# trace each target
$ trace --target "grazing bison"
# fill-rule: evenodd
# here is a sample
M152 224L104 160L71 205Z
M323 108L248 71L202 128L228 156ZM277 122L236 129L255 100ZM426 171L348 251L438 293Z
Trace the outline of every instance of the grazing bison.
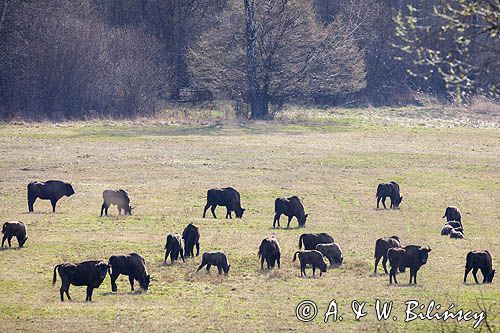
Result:
M117 291L116 281L120 274L127 275L129 279L131 290L134 291L134 280L138 281L141 288L145 291L147 291L150 283L150 275L148 274L144 258L136 253L131 253L127 255L112 255L109 259L111 286L113 292Z
M463 239L463 228L453 228L450 232L450 238L459 239Z
M287 228L290 228L290 223L293 217L297 217L299 227L304 227L308 216L308 214L305 214L303 205L300 198L297 196L293 196L288 198L276 198L275 203L275 215L273 223L273 227L274 229L277 222L279 228L280 225L279 220L282 213L288 217L288 221Z
M302 234L299 238L299 249L301 249L303 243L305 251L306 250L315 250L317 245L323 243L334 243L334 241L333 237L326 233L317 233L319 234L310 233L308 234Z
M342 251L339 245L335 243L328 243L326 244L319 244L316 246L316 250L322 253L322 255L328 259L330 264L330 267L341 265L343 261L342 252Z
M396 272L399 267L399 272L404 272L406 267L410 267L410 279L409 284L411 284L413 278L414 283L417 284L417 273L422 265L426 264L428 257L428 253L431 252L430 247L423 247L415 245L409 245L402 248L392 248L388 250L387 254L391 266L390 273L390 284L392 284L392 280L394 277L394 281L397 285Z
M200 246L199 241L200 235L198 227L196 227L193 223L189 223L185 228L182 234L182 238L184 239L185 253L184 253L186 257L194 257L194 246L196 246L196 256L200 255L199 254L199 250Z
M302 251L296 251L294 254L293 261L295 261L298 254L298 256L300 263L301 277L306 275L305 269L308 264L312 265L313 272L313 276L315 276L315 271L317 267L320 271L320 277L322 274L322 272L326 272L327 267L323 259L323 255L319 251L315 250L306 250Z
M128 192L122 189L119 190L107 190L103 191L103 203L101 207L101 211L100 216L103 216L103 211L107 217L108 213L108 209L111 204L116 205L118 209L119 215L121 215L122 208L125 215L132 215L132 211L133 207L130 206L130 200Z
M6 239L10 248L11 246L11 239L15 236L17 239L19 248L22 248L27 240L28 240L26 227L24 223L20 221L8 221L3 224L2 231L3 236L2 241L1 247L3 248Z
M202 261L200 265L195 272L197 272L206 265L206 270L209 272L212 265L217 267L219 276L223 271L226 276L228 274L230 267L228 263L227 256L222 252L205 252L202 256Z
M215 214L215 210L218 205L226 207L227 211L226 218L232 218L231 213L233 210L235 213L237 218L242 218L245 209L241 207L240 199L240 195L238 191L231 187L224 188L214 188L207 191L207 202L203 214L203 218L205 218L207 209L211 206L211 211L214 218L217 218Z
M449 235L451 231L452 229L453 231L453 226L449 225L450 224L446 224L442 227L441 231L441 235Z
M281 253L279 244L276 238L273 235L272 237L263 239L259 248L258 255L261 259L261 270L263 270L264 260L266 260L267 264L267 268L270 269L274 267L276 262L280 269L280 257Z
M87 290L86 301L91 301L93 290L101 285L106 276L109 265L103 262L93 260L95 261L86 261L79 263L67 263L56 265L54 268L52 285L56 284L56 271L57 269L62 282L60 290L60 295L61 301L64 301L64 294L65 292L67 297L70 301L69 288L71 284L77 286L87 286Z
M374 252L375 263L374 274L376 274L379 261L383 257L382 265L386 274L388 274L386 265L387 261L387 251L391 248L397 248L401 247L400 237L396 236L392 236L387 238L381 238L377 239L375 247L375 254Z
M460 211L457 207L453 206L448 206L446 209L444 214L442 218L445 218L446 216L447 221L456 221L461 222L461 215Z
M391 200L390 208L394 208L394 209L398 208L401 203L403 198L400 194L400 190L399 185L395 182L391 182L389 183L382 183L378 185L377 190L376 196L377 200L377 208L379 208L379 204L381 199L385 210L387 209L385 201L388 196Z
M495 271L492 267L492 257L488 251L484 250L484 251L469 251L466 257L466 261L464 279L464 283L466 283L468 273L472 270L473 276L476 283L479 283L476 275L478 270L480 269L483 276L483 283L491 283L495 275Z
M185 261L184 258L184 253L182 245L182 239L180 235L176 233L172 235L170 234L167 236L165 248L165 253L164 264L166 264L167 259L170 254L171 264L175 263L173 262L178 259L179 255L181 256L183 262Z
M34 208L33 206L37 198L44 200L50 200L53 208L53 212L55 212L57 201L64 196L69 197L75 193L72 184L57 180L50 180L45 182L30 182L27 187L28 196L27 194L29 213L34 212Z

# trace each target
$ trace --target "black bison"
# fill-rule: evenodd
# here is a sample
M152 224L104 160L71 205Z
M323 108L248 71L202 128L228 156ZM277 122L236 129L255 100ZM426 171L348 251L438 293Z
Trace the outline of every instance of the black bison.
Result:
M290 223L293 217L297 217L299 227L304 227L308 216L308 214L305 214L303 205L300 198L298 196L294 196L287 198L276 198L275 203L275 215L273 223L273 227L274 229L277 221L278 227L280 226L279 220L282 213L288 217L288 221L287 228L290 228Z
M374 254L375 262L374 275L377 271L378 264L381 258L383 258L382 265L386 274L388 274L386 265L387 261L387 251L391 248L396 248L401 247L401 242L399 236L392 236L390 237L377 239L376 242Z
M484 251L469 251L466 257L466 261L464 279L464 283L466 283L468 273L472 270L473 276L476 283L479 283L476 275L478 270L480 269L483 276L483 283L491 283L495 275L495 271L492 267L492 257L488 251L484 250Z
M450 238L459 239L463 239L464 235L463 234L463 228L459 228L461 227L457 228L453 228L450 232Z
M5 240L7 240L10 248L11 246L11 239L15 236L17 239L19 248L23 247L28 238L27 235L27 231L26 227L24 223L20 221L8 221L3 224L2 231L3 236L1 245L3 249Z
M323 256L320 251L314 250L306 250L302 251L296 251L293 257L293 261L295 261L298 254L298 256L300 263L301 277L306 275L305 269L308 264L312 266L313 272L313 276L315 276L315 271L317 267L320 271L320 277L322 274L322 272L326 272L327 266L323 260Z
M187 257L194 257L194 248L196 245L196 256L200 255L199 254L199 250L200 246L199 241L200 235L198 227L196 226L192 223L191 223L186 226L184 230L183 229L182 237L184 241L184 250L185 248L184 255Z
M57 269L62 282L60 290L60 295L61 301L64 301L64 294L65 292L67 297L70 301L69 288L71 284L77 286L87 286L87 290L86 301L91 301L93 290L101 285L106 276L109 266L105 263L101 261L86 261L79 263L65 263L54 266L52 286L56 283L56 271Z
M404 272L406 267L410 267L410 277L409 284L411 284L413 278L414 284L417 284L417 273L421 266L425 264L428 259L428 255L431 251L430 247L425 247L414 245L409 245L402 248L393 248L389 249L387 253L389 261L391 266L390 273L390 284L392 284L392 280L394 277L394 281L397 285L396 274L398 267L400 272Z
M225 188L214 188L207 191L207 202L203 214L203 218L205 218L207 209L211 206L211 211L214 218L217 218L215 214L215 210L218 205L226 207L227 211L226 218L232 218L231 213L233 210L237 218L242 218L245 209L241 207L240 199L240 195L238 191L231 187L227 187Z
M111 283L111 287L113 292L117 291L116 281L120 274L127 275L129 279L131 290L134 291L134 280L138 281L140 286L144 291L148 290L151 278L147 271L145 261L143 257L136 253L131 253L127 255L112 255L109 259L109 263Z
M279 244L276 238L273 235L272 237L263 239L259 248L258 255L261 259L261 270L263 270L264 260L265 260L267 264L267 268L270 269L274 267L277 262L278 268L280 268L280 257L281 253Z
M108 209L112 204L117 206L119 215L121 215L121 211L123 210L125 215L132 215L132 211L133 207L130 206L130 200L128 192L122 189L118 190L107 190L103 191L103 203L101 207L101 211L100 216L103 216L103 211L107 217L108 213Z
M226 276L230 270L230 266L228 263L227 256L222 252L205 252L202 256L202 261L200 265L195 272L197 272L205 266L207 271L209 272L212 265L217 267L219 276L223 271Z
M456 221L452 220L453 221L447 221L446 225L449 225L453 227L454 228L461 228L463 227L461 222L460 221Z
M446 209L444 214L442 218L445 218L446 216L447 221L456 221L461 222L461 215L460 211L457 207L453 206L448 206Z
M180 235L176 233L177 234L169 234L166 239L165 251L164 264L166 264L167 259L170 254L171 264L173 264L175 260L177 260L180 254L180 256L183 262L185 261L184 258L184 253L182 245L182 239Z
M316 234L312 233L307 233L309 234L302 234L299 238L299 249L301 249L303 244L305 250L315 250L317 245L323 243L334 243L334 241L333 237L326 233L320 233Z
M316 250L322 253L322 255L328 259L331 267L339 265L341 265L343 261L342 251L339 245L335 243L329 243L325 244L319 244L316 246Z
M450 224L446 224L442 227L441 231L441 235L449 235L451 231L452 229L453 231L453 226L449 225Z
M28 196L28 203L29 213L34 212L34 208L33 206L37 198L44 200L50 200L53 208L53 212L55 212L57 201L64 196L69 197L75 193L72 184L57 180L50 180L45 182L30 182L27 187Z
M390 208L398 208L404 198L400 194L400 190L399 185L395 182L391 182L389 183L382 183L378 185L377 190L376 196L377 200L377 208L379 208L380 199L381 200L385 210L387 208L385 203L386 197L389 197L391 200Z

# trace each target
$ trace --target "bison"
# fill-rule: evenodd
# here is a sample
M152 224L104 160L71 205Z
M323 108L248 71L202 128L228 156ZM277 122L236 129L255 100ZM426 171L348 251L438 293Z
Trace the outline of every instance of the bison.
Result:
M273 227L274 229L277 222L279 228L280 225L279 220L282 213L288 217L288 221L287 228L290 228L290 223L293 217L297 217L299 227L304 227L308 216L308 214L305 214L303 205L300 198L297 196L293 196L288 198L276 198L275 203L275 215L273 223Z
M276 238L273 235L272 237L263 239L259 248L258 255L261 259L261 270L263 270L264 260L265 260L267 264L267 268L270 269L274 267L277 262L278 268L280 268L280 257L281 253L279 244Z
M132 211L133 207L130 206L130 200L128 192L122 189L118 190L107 190L103 191L103 203L101 207L101 211L100 216L103 216L103 211L107 217L108 211L109 206L113 204L117 206L119 215L121 215L122 208L125 215L132 215Z
M179 256L180 255L183 262L185 261L184 258L184 253L182 245L182 239L180 235L176 233L176 234L171 235L171 234L168 235L166 239L165 252L164 264L166 264L167 259L170 254L171 264L173 264L175 260L177 260Z
M132 291L134 291L134 280L138 281L140 286L144 291L148 290L151 278L147 271L145 261L143 257L136 253L131 253L127 255L112 255L109 259L109 272L111 280L111 287L113 292L117 291L116 281L120 274L126 275L129 277L129 281Z
M86 261L79 263L65 263L54 266L52 286L54 286L56 282L56 270L57 270L62 281L60 291L60 295L61 301L64 301L64 294L65 292L67 297L70 301L69 288L71 284L77 286L87 286L87 290L86 301L91 301L93 290L101 285L106 276L109 266L105 262L93 260L94 261Z
M202 261L200 265L195 272L197 272L205 266L207 271L209 272L212 265L217 266L219 276L223 271L226 276L230 270L230 266L228 263L227 256L222 252L205 252L202 256Z
M441 235L449 235L451 231L452 229L453 231L453 226L449 225L450 224L446 224L442 227L441 231Z
M404 272L406 267L410 267L410 277L409 284L411 284L413 278L414 284L417 284L417 273L421 266L425 264L428 259L428 255L431 251L430 247L424 247L416 245L409 245L402 248L390 248L387 253L391 267L390 272L390 284L392 284L392 280L394 277L394 281L397 285L396 272L399 267L399 272Z
M463 239L464 235L463 234L463 228L453 228L450 232L450 238L459 239Z
M446 216L447 221L456 221L461 222L461 215L460 211L457 207L453 206L448 206L446 209L444 214L442 218L445 218Z
M383 257L382 265L386 274L388 274L386 265L387 261L387 251L391 248L396 248L401 247L400 237L396 236L392 236L387 238L380 238L376 240L375 251L374 255L375 263L374 274L376 274L379 261Z
M394 208L394 209L398 208L404 198L400 194L400 190L399 185L393 181L389 183L382 183L378 185L377 190L376 196L377 200L377 208L379 208L379 204L381 199L385 210L387 209L385 201L388 196L391 200L390 208Z
M29 213L34 212L34 208L33 206L37 198L44 200L50 200L52 205L53 212L55 212L57 201L64 196L69 197L75 193L72 184L57 180L50 180L45 182L30 182L27 186L27 193Z
M302 234L299 238L299 249L301 249L303 243L305 251L306 250L315 250L317 245L323 243L334 243L334 241L333 237L326 233L317 233L319 234L310 233L308 234Z
M182 238L184 239L185 253L184 253L186 257L194 257L194 246L196 246L196 256L200 255L199 254L199 250L200 246L199 241L200 235L198 227L196 226L192 223L191 223L186 226L184 230L183 229Z
M322 253L322 255L328 259L331 267L339 265L341 265L343 261L342 252L341 248L340 247L337 243L328 243L326 244L319 244L316 246L316 250Z
M453 228L461 228L463 227L461 222L459 221L451 220L453 221L447 221L446 225L450 225Z
M11 246L11 239L15 236L17 239L19 248L22 248L27 240L28 239L26 226L23 222L19 221L8 221L3 224L2 231L3 237L1 246L3 249L5 240L7 240L10 248Z
M300 263L301 277L306 275L305 269L308 264L312 265L313 272L313 276L315 276L315 271L317 267L320 271L320 277L322 274L322 272L326 272L327 267L323 259L322 253L316 250L305 250L303 251L296 251L293 257L293 261L295 261L298 254L298 256Z
M232 219L231 212L234 211L237 218L242 218L245 209L241 207L240 199L240 195L238 191L231 187L224 188L214 188L207 191L207 202L205 208L204 206L203 218L205 218L207 209L211 206L211 211L214 218L217 218L215 214L215 210L218 205L227 207L226 219L231 217Z
M464 279L464 283L466 283L468 273L472 270L473 276L476 283L479 283L476 275L478 270L480 269L483 276L483 283L491 283L495 275L495 271L492 267L492 256L488 251L484 250L484 251L469 251L466 257L466 261Z

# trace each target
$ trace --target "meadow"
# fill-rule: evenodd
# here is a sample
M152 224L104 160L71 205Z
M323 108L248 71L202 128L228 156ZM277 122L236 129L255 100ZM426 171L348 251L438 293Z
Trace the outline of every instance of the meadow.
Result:
M497 118L469 120L469 115L436 114L426 110L403 109L399 110L297 110L271 122L224 121L212 116L183 122L160 120L126 122L108 121L53 123L13 123L0 125L0 220L21 220L27 224L29 238L24 249L0 250L0 325L2 332L64 332L183 331L187 332L282 331L391 331L453 332L472 331L473 322L415 320L405 324L405 300L415 300L427 304L433 299L445 309L453 302L456 309L487 311L487 317L478 330L495 332L500 326L498 301L500 297L499 276L489 285L475 285L471 274L466 285L462 282L467 251L486 249L493 255L493 267L500 269L500 126ZM52 275L55 264L93 259L107 260L111 254L137 252L145 257L150 273L155 277L148 292L130 292L127 276L118 278L118 293L111 293L109 276L94 294L92 303L85 303L85 287L70 287L73 302L59 302L60 278L52 288ZM418 285L408 286L409 272L398 275L399 286L391 286L380 265L378 274L373 275L373 252L376 238L399 235L403 244L430 245L429 262L419 270ZM201 251L224 250L232 267L227 277L195 271L202 257L163 266L165 238L168 233L180 232L191 221L201 228ZM344 264L318 277L301 278L298 263L291 260L303 232L329 232L344 251ZM224 220L225 208L217 208L219 219L201 218L208 188L231 185L239 190L245 213L243 219ZM36 201L34 214L27 214L26 185L32 180L59 179L72 182L76 195L61 199L54 215L48 201ZM288 230L283 216L280 230L272 228L275 197L300 195L309 216L305 229L297 229L296 219ZM134 216L118 217L115 206L110 207L111 217L99 217L103 189L126 188L135 207ZM261 272L257 252L261 239L275 234L282 248L282 268ZM400 210L376 209L375 193L378 182L398 181L404 198ZM439 235L447 205L457 205L462 211L465 239L455 240ZM320 312L312 322L300 322L295 315L296 305L303 300L315 301ZM377 321L373 310L376 299L394 302L393 314L398 320ZM323 315L332 299L337 302L343 321L323 323ZM353 300L366 302L367 315L356 322L350 307Z

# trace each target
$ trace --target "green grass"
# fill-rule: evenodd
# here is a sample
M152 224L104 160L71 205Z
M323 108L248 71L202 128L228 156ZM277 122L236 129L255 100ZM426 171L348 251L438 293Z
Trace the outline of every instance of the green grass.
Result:
M190 125L163 121L8 124L0 125L0 215L3 220L23 220L28 226L29 239L24 250L0 250L0 320L2 331L201 331L392 331L472 331L472 322L404 321L405 300L416 299L423 303L435 300L445 308L452 302L459 308L479 311L477 302L483 300L489 309L488 321L493 330L498 330L500 289L496 278L492 285L462 284L466 252L476 249L487 249L492 253L495 267L499 269L500 161L499 126L473 126L448 118L444 120L407 108L399 110L289 111L273 122L238 123L198 119ZM53 266L64 261L106 260L111 254L133 252L142 253L155 279L147 293L130 293L126 277L118 279L118 294L111 293L109 278L95 291L92 304L85 303L85 288L71 286L72 302L59 302L58 285L51 287ZM431 245L430 261L418 273L418 286L408 286L408 272L399 276L400 286L389 286L387 275L373 275L373 249L376 238L398 234L405 244ZM195 273L200 257L166 267L162 265L165 238L168 233L180 232L188 222L195 222L201 229L201 251L224 250L232 266L228 277ZM320 278L300 278L298 264L291 261L302 232L329 232L344 250L345 265L329 271ZM223 220L224 208L217 209L219 220L201 218L207 188L217 186L234 186L240 191L246 212L243 220ZM73 183L77 194L60 201L57 214L52 214L48 201L37 201L34 214L26 214L26 184L31 180L63 179ZM309 218L305 229L272 229L274 198L295 194L302 196ZM133 217L117 217L115 207L110 208L111 217L100 218L101 192L109 188L127 188L136 207ZM375 210L375 190L378 182L395 180L400 183L404 200L400 211ZM282 247L282 269L260 273L257 251L260 241L272 234L276 235ZM458 205L462 211L466 239L454 240L439 235L446 205ZM320 310L316 320L302 324L295 317L295 306L303 299L315 300ZM393 302L398 321L376 322L373 307L376 298ZM322 317L332 299L338 302L344 321L324 324ZM359 321L353 319L349 304L354 299L367 302L368 315Z

